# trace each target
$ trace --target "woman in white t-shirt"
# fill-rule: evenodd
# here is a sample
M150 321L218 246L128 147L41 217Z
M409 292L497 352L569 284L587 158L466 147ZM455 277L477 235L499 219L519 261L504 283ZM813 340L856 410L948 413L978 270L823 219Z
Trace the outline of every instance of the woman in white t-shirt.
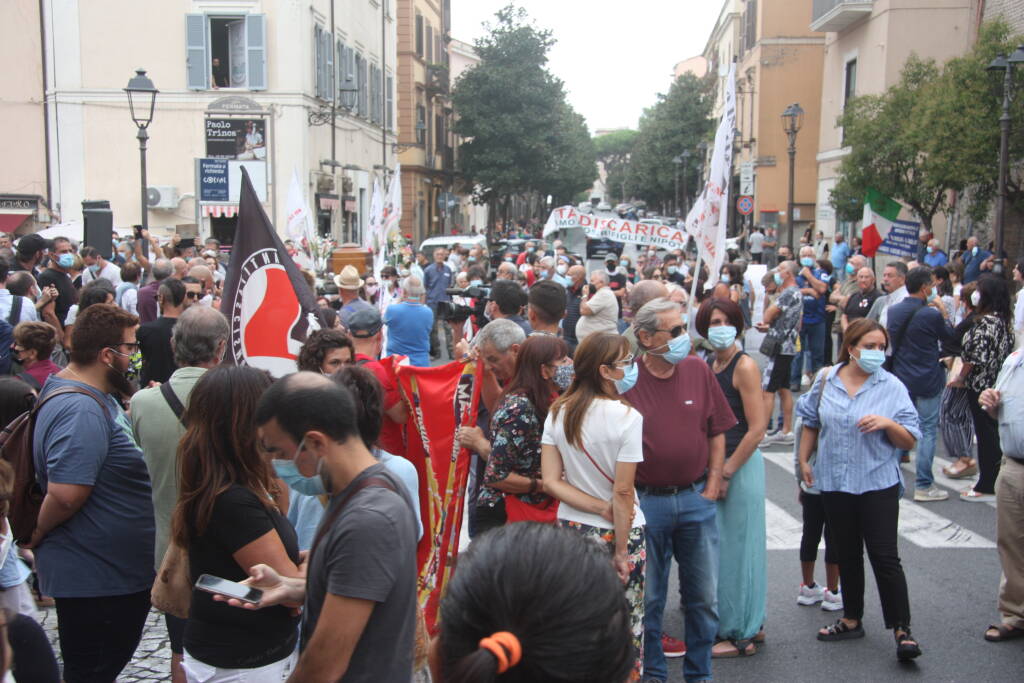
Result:
M542 439L542 472L544 491L560 501L557 523L607 546L625 589L631 612L631 627L637 657L631 680L639 680L641 671L644 603L643 580L645 563L644 518L635 493L635 474L637 465L642 459L642 415L618 396L617 383L636 370L627 339L616 334L596 333L586 337L577 348L574 356L575 376L569 388L552 406L545 421Z

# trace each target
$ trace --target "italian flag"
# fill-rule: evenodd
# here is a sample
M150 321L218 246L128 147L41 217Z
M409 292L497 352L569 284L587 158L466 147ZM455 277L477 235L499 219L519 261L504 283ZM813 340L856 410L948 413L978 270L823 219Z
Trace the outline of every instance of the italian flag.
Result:
M899 203L875 190L869 188L865 199L862 223L862 241L861 250L864 255L870 257L875 256L878 248L887 237L894 222L898 217L902 207Z

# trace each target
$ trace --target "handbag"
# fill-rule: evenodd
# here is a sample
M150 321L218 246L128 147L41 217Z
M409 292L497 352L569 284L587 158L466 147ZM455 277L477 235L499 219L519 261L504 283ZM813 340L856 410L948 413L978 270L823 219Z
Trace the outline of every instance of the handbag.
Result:
M759 351L761 354L769 358L773 358L780 354L782 346L782 339L776 334L774 330L769 330L766 334L760 346Z
M175 617L183 619L188 619L192 590L188 557L185 550L172 541L168 546L162 561L151 592L151 604L156 608Z
M505 494L505 503L507 524L519 522L536 522L546 524L552 524L556 522L559 503L557 499L549 496L545 503L537 504L526 503L515 494Z

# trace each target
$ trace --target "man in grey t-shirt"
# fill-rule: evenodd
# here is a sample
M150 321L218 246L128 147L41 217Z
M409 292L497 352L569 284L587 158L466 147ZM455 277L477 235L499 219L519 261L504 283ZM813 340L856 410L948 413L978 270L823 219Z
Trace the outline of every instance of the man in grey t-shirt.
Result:
M353 395L344 387L314 373L300 372L277 381L262 396L255 415L261 444L280 475L297 472L309 478L322 471L331 483L332 497L311 548L306 580L279 576L265 564L254 567L249 583L265 591L258 607L281 604L304 607L301 635L301 655L290 681L325 680L355 682L411 680L415 634L417 573L416 564L417 529L411 505L400 484L373 456L361 441Z

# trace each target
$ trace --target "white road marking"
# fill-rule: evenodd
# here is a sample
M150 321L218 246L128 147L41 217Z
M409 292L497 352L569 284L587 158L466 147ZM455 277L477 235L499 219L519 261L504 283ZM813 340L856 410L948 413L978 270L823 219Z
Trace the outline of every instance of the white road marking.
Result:
M768 550L799 550L802 534L802 521L795 518L778 505L766 499L765 503L766 513L766 533ZM823 540L819 547L824 549Z
M951 493L950 498L958 497L961 491L972 486L978 480L976 475L962 479L953 479L942 473L942 467L952 465L952 461L936 456L933 462L933 475L935 483L949 489ZM907 480L908 485L912 485L916 474L916 464L915 459L916 453L912 453L910 462L901 465L904 470L912 476ZM995 509L995 500L984 502Z
M907 540L922 548L995 548L994 542L926 508L926 504L913 503L904 498L900 500L899 534ZM796 524L796 545L791 538L794 518L780 508L777 513L771 509L777 505L766 500L766 508L768 527L768 549L787 549L798 548L802 525ZM763 458L782 468L792 476L794 472L791 448L784 451L762 451ZM937 466L942 459L936 458Z

